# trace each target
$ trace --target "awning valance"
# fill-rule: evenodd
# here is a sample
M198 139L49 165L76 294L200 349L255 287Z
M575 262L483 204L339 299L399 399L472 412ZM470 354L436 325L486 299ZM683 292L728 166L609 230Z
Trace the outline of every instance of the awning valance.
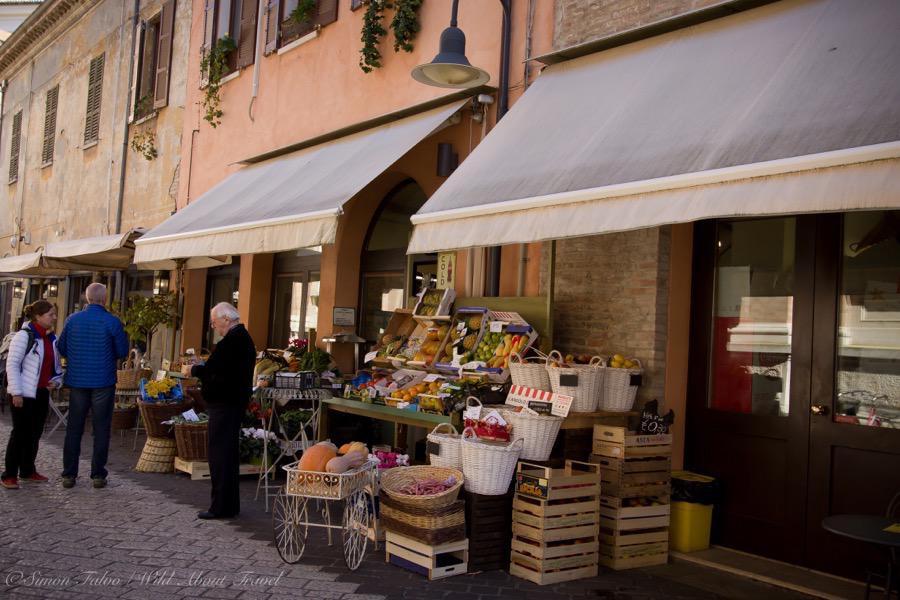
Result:
M16 256L11 256L0 258L0 274L21 277L60 276L68 274L64 269L56 269L47 267L42 260L42 251L37 251Z
M134 250L134 241L144 233L144 229L133 229L124 233L63 241L47 244L43 251L44 263L50 267L73 270L123 270L128 268L132 261Z
M190 257L277 252L331 243L335 240L338 219L344 204L417 144L436 130L463 105L462 100L372 129L246 167L232 174L136 242L135 263L141 264Z
M890 0L788 0L548 67L497 126L412 219L415 227L409 253L583 236L708 218L900 207L900 35L900 3Z

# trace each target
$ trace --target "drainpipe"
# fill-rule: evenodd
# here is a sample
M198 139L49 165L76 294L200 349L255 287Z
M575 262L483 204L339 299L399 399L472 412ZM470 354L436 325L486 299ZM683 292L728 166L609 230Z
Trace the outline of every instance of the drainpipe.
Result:
M509 79L511 35L511 0L500 0L503 7L503 15L501 49L501 58L497 114L496 121L498 122L507 113L509 106ZM499 296L501 260L501 247L493 246L488 249L488 285L487 296Z
M267 0L259 0L258 11L257 10L258 19L256 37L251 96L250 102L248 108L248 114L251 121L254 121L253 112L253 106L258 95L259 83L259 65L262 53L261 47L265 42L263 35L264 23L268 22L268 4Z
M129 126L128 117L130 112L129 108L133 101L131 84L133 71L135 67L134 61L137 39L137 28L139 23L140 5L140 0L134 0L134 11L132 19L132 35L128 74L128 90L126 94L125 115L124 131L122 142L120 162L121 167L120 172L116 211L115 228L114 234L121 233L122 214L123 210L128 149Z

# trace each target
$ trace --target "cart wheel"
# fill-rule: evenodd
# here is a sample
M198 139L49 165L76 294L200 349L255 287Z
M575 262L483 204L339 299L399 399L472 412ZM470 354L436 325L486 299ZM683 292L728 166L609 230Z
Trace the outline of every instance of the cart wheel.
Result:
M302 556L305 548L308 531L308 522L307 499L303 497L287 495L282 487L275 498L273 506L273 525L275 545L282 560L289 564L297 563Z
M351 571L358 568L364 556L368 539L368 531L370 515L368 498L365 492L359 491L348 497L345 506L343 520L343 544L345 563Z

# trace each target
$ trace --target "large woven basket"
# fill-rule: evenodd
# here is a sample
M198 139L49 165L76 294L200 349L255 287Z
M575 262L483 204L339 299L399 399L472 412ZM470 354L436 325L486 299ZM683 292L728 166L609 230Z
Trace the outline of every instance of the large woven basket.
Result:
M411 466L394 468L382 473L380 487L395 503L408 509L419 510L435 509L444 507L456 501L460 489L464 482L464 476L462 472L454 468L430 466ZM445 480L452 476L457 480L455 485L441 493L427 496L416 496L400 492L400 489L410 484L427 479Z
M380 500L380 513L381 525L383 529L402 534L430 545L437 545L466 538L465 523L465 504L461 499L445 507L434 509L410 509L398 504L389 495L381 495Z
M115 408L113 411L111 423L111 429L115 431L133 429L136 425L138 410L137 406L125 408Z
M631 410L635 402L638 385L632 385L632 376L643 374L640 362L636 360L639 368L631 369L606 367L599 405L600 410L615 412L626 412Z
M144 426L146 429L148 437L165 438L174 439L174 433L171 425L163 425L162 422L168 420L188 409L184 402L174 403L149 403L141 401L138 404Z
M463 473L465 477L465 488L468 492L485 495L502 495L508 491L524 442L520 438L508 443L486 442L478 439L473 429L466 427L461 437L461 448L463 464Z
M201 422L199 423L178 423L174 425L174 431L178 457L186 461L206 461L208 454L208 422Z
M176 445L173 440L162 438L148 437L136 467L135 470L139 472L156 473L169 473L174 471L174 461L176 454Z
M545 358L541 356L531 357L524 360L518 353L514 352L510 357L508 365L513 385L518 385L544 391L551 391L551 385Z
M132 350L128 357L123 364L121 369L117 370L117 378L116 389L132 390L138 388L141 379L149 379L152 374L151 369L141 369L137 355L135 350Z
M554 350L548 355L546 368L550 381L552 392L573 396L571 411L576 412L593 412L597 410L603 389L603 381L605 369L602 358L594 357L589 365L580 365L565 367L556 367L549 364L555 357L558 362L562 363L562 356L558 351ZM577 385L561 385L561 377L568 375L577 376Z
M503 409L502 413L505 420L512 424L515 437L523 439L523 446L520 459L542 461L548 460L564 419L561 417L549 415L534 415L524 412Z
M462 462L460 448L460 437L455 427L449 423L440 423L427 436L429 455L429 463L435 467L446 467L462 471ZM449 428L450 432L441 432L440 430ZM431 451L437 449L437 454Z

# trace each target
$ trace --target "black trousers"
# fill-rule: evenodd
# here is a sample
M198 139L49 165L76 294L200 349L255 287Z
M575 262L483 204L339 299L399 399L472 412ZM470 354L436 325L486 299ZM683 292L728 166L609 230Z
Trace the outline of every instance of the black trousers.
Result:
M219 516L227 517L236 516L240 511L239 484L239 439L242 416L245 410L244 406L219 406L211 405L206 409L209 416L208 435L208 458L211 481L211 501L209 512Z
M36 398L24 398L22 407L15 407L9 397L13 427L6 449L4 477L28 477L36 473L35 460L38 452L39 442L48 413L49 407L49 391L45 388L39 388L36 393Z

